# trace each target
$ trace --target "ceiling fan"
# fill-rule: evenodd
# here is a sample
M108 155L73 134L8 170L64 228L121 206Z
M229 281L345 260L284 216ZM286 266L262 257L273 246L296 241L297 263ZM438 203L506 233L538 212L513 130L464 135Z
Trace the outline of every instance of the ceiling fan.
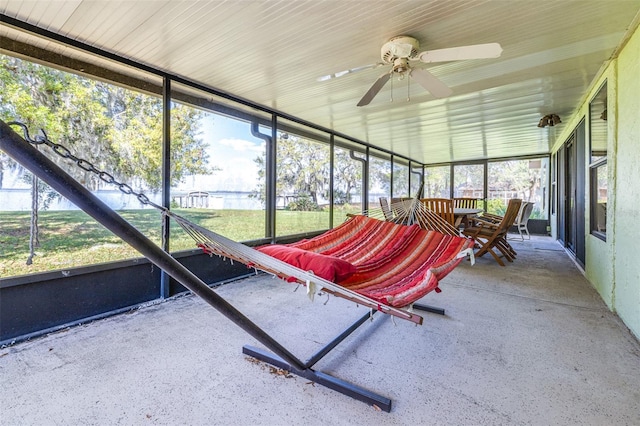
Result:
M381 47L381 58L383 63L374 64L355 68L318 78L321 81L343 76L354 72L386 65L392 65L391 69L380 76L358 103L357 106L367 106L389 80L395 75L401 78L407 76L415 80L436 98L443 98L452 94L452 90L436 77L424 68L411 67L411 61L419 61L423 63L430 63L472 59L495 58L499 57L503 51L499 43L479 44L419 52L419 43L415 38L408 36L397 36L392 38Z

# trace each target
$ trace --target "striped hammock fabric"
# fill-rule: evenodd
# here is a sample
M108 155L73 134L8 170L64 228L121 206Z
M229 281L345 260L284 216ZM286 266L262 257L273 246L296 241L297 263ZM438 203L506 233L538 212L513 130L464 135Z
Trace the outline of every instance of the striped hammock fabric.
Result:
M403 307L411 304L433 290L439 291L438 282L459 264L464 256L473 245L473 240L457 236L445 235L438 232L421 229L417 224L407 226L379 220L364 216L353 216L341 225L317 237L291 244L294 247L343 259L356 266L356 273L344 281L340 282L341 286L390 306Z
M439 281L458 265L467 254L472 254L473 240L457 236L443 235L438 232L421 229L417 224L409 226L397 224L359 215L351 217L341 225L317 237L292 244L294 247L343 259L356 266L356 273L346 280L337 284L294 266L195 224L169 211L165 213L177 222L193 239L204 252L238 261L253 268L273 274L283 279L306 285L309 296L317 289L399 318L421 324L423 318L409 310L403 309L433 290L437 290Z

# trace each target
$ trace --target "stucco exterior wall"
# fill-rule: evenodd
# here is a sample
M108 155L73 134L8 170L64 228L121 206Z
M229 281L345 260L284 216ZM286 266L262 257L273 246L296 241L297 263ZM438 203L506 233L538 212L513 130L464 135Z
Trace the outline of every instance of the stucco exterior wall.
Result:
M615 172L614 238L613 246L615 281L613 298L615 311L636 336L640 338L640 160L640 30L636 29L635 33L618 56L617 63L617 146Z
M607 240L603 241L590 234L589 153L589 126L587 121L586 195L585 228L586 242L585 275L612 311L616 312L636 337L640 339L640 255L640 169L640 77L640 28L637 28L616 58L609 62L592 84L589 92L573 116L565 122L566 126L556 140L551 152L557 152L583 117L589 119L589 104L603 83L607 80L608 104L608 159Z

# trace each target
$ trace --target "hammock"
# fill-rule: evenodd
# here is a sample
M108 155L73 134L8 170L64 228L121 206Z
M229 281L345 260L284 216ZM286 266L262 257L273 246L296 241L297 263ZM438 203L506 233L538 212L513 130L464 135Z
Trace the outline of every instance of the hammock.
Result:
M405 225L387 222L364 216L353 216L343 224L318 237L298 242L288 247L309 253L336 258L355 266L354 274L338 284L210 231L150 202L143 194L136 194L140 201L161 209L163 213L177 221L205 252L237 260L250 266L306 285L309 294L314 295L316 283L325 291L372 308L370 313L364 315L351 326L306 361L302 361L220 296L210 287L136 229L84 187L14 132L7 124L0 120L0 148L17 161L104 226L136 249L165 272L208 303L268 348L273 354L248 346L243 347L243 353L257 358L362 401L375 405L385 411L391 411L390 399L313 369L314 365L378 310L417 323L422 323L422 317L400 308L409 305L432 290L437 289L438 281L454 268L471 249L473 241L455 235L455 228L450 235L421 229L420 209L417 200L412 200L408 207L398 210L397 217Z
M397 309L411 304L433 290L437 290L439 280L448 274L469 252L474 241L463 237L447 236L434 231L425 231L417 225L405 226L379 220L360 215L352 216L343 224L315 238L298 242L287 246L347 261L355 267L356 271L352 276L337 284L307 271L201 227L174 213L167 212L196 242L205 252L238 261L249 266L275 275L283 279L307 285L307 294L313 295L317 286L327 292L391 315L421 324L422 317L406 310Z
M356 266L357 272L352 276L339 284L382 303L397 307L401 307L409 305L433 290L439 291L438 282L457 266L468 251L472 244L472 240L455 236L447 236L435 231L422 230L417 224L407 226L382 221L363 216L354 216L340 226L316 238L292 244L293 247L337 257L346 260Z

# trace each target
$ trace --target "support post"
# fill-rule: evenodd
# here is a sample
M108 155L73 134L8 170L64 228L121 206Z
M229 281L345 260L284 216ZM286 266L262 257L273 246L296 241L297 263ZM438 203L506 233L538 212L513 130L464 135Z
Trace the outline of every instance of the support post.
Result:
M171 138L170 134L171 130L171 80L165 76L163 83L163 119L162 124L163 128L162 149L162 206L166 208L170 208L171 156ZM170 249L170 218L165 215L162 219L162 249L168 253ZM165 271L161 271L160 282L160 294L161 298L168 298L170 295L170 279L168 275Z

